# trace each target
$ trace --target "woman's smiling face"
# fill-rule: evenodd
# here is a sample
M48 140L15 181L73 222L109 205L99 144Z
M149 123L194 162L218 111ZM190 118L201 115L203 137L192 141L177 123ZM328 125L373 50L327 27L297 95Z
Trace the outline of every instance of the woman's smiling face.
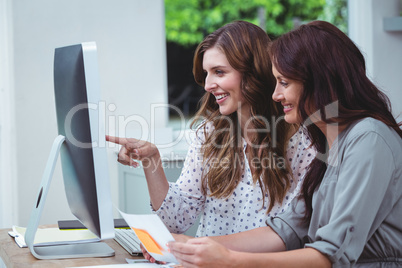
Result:
M242 74L230 65L224 53L218 47L213 47L205 51L203 58L203 68L206 74L205 81L205 90L215 96L221 115L229 115L236 111L242 113L242 111L249 112L249 105L245 104L241 90Z
M276 67L273 64L272 71L276 79L276 85L275 90L272 96L273 100L282 104L286 122L291 123L301 123L302 120L300 114L298 104L299 106L299 100L302 93L303 88L303 84L299 81L293 80L285 77L277 71Z

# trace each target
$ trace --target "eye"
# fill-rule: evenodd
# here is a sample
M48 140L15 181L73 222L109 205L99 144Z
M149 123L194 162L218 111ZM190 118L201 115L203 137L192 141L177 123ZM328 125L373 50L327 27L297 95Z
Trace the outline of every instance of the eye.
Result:
M278 82L284 87L287 87L288 85L288 83L283 81Z
M219 76L222 76L224 73L224 71L218 69L216 71L215 69L215 73Z

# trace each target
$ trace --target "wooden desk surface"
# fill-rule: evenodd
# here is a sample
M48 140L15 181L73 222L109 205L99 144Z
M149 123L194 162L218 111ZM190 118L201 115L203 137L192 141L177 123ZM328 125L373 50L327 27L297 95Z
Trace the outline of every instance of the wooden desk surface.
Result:
M82 266L104 265L111 264L120 264L127 263L125 259L128 258L134 259L135 258L143 258L141 257L133 257L113 239L104 241L112 248L115 250L115 256L111 257L86 258L68 259L44 260L38 260L33 256L28 248L20 248L16 243L13 238L8 235L8 231L12 228L7 229L0 229L0 257L8 268L37 267L46 268L50 268ZM54 225L50 226L42 226L45 227L54 227Z

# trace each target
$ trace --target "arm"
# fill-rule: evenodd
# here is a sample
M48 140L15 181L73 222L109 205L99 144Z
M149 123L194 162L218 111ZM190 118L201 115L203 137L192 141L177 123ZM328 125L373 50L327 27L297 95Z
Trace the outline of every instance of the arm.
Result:
M232 250L239 251L256 253L269 252L275 252L299 249L303 247L306 240L309 226L309 223L303 220L305 211L305 205L304 201L298 198L295 198L285 212L273 217L268 217L266 221L267 226L258 228L243 232L224 236L210 237L215 241Z
M122 164L137 167L140 165L134 160L142 161L145 175L147 182L150 198L152 205L155 210L159 209L169 189L169 185L163 169L159 151L155 145L151 143L131 138L120 138L106 135L106 140L108 141L122 145L121 149L118 155L118 161Z
M212 237L210 238L204 238L190 239L187 243L173 242L169 243L170 250L184 267L321 267L331 267L331 264L327 258L317 250L311 248L294 250L285 252L263 253L259 253L239 252L226 248ZM257 232L244 232L245 236L233 235L226 236L224 243L228 243L240 245L243 241L248 245L252 244L250 241L262 240L270 237L277 241L282 240L277 236L275 239L275 233L271 230L262 228ZM274 250L284 249L284 243L277 248L273 247ZM264 231L270 235L265 236ZM265 244L272 244L265 241Z
M123 145L119 153L118 161L122 164L136 167L140 165L134 160L142 161L146 178L151 201L152 210L159 216L171 232L178 233L183 233L195 222L204 205L205 196L201 192L201 187L202 157L200 154L201 138L204 133L200 133L200 137L195 137L189 148L183 168L180 177L176 183L168 183L163 169L158 149L151 143L134 139L129 139L106 136L106 140Z
M159 209L165 198L168 192L169 186L167 179L162 166L162 163L159 152L158 150L156 155L150 159L145 161L142 161L144 169L144 173L147 181L148 189L152 206L154 210Z
M393 143L391 138L384 139L382 135L386 135L386 132L379 133L363 128L352 132L341 144L340 150L337 150L340 162L328 166L327 174L320 188L314 205L317 216L312 218L313 226L309 236L312 243L306 244L306 247L314 248L327 255L334 265L352 265L357 262L372 235L376 230L381 229L381 225L394 206L396 201L400 198L397 181L395 173L395 167L400 166L400 162L396 165L395 156L401 152L393 153L401 144L394 143L390 147L389 142ZM380 247L384 243L381 238L374 242Z
M247 231L229 235L222 236L218 236L210 237L210 239L222 245L231 250L238 251L258 253L265 252L275 252L287 250L281 237L276 234L271 227L267 226L268 227L261 227Z
M164 201L159 209L154 211L162 220L168 228L171 233L183 233L194 225L200 213L204 210L206 197L202 190L202 176L205 169L203 162L203 155L201 151L201 147L205 139L204 136L204 132L200 130L196 132L191 132L191 140L180 176L175 183L169 183L169 190Z
M243 253L235 252L233 259L233 267L279 267L283 268L287 267L291 268L295 267L302 268L322 268L331 267L331 263L325 255L314 249L310 248L304 248L291 251L271 253L261 253L257 254Z

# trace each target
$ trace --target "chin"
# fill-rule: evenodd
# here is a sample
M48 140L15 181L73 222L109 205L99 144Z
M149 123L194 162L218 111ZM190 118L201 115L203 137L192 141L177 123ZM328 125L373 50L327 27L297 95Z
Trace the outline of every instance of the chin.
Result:
M300 119L299 121L295 116L289 115L285 115L285 118L284 118L287 123L291 124L295 124L300 123Z
M220 109L221 116L222 115L226 115L224 116L231 114L231 113L224 109Z

